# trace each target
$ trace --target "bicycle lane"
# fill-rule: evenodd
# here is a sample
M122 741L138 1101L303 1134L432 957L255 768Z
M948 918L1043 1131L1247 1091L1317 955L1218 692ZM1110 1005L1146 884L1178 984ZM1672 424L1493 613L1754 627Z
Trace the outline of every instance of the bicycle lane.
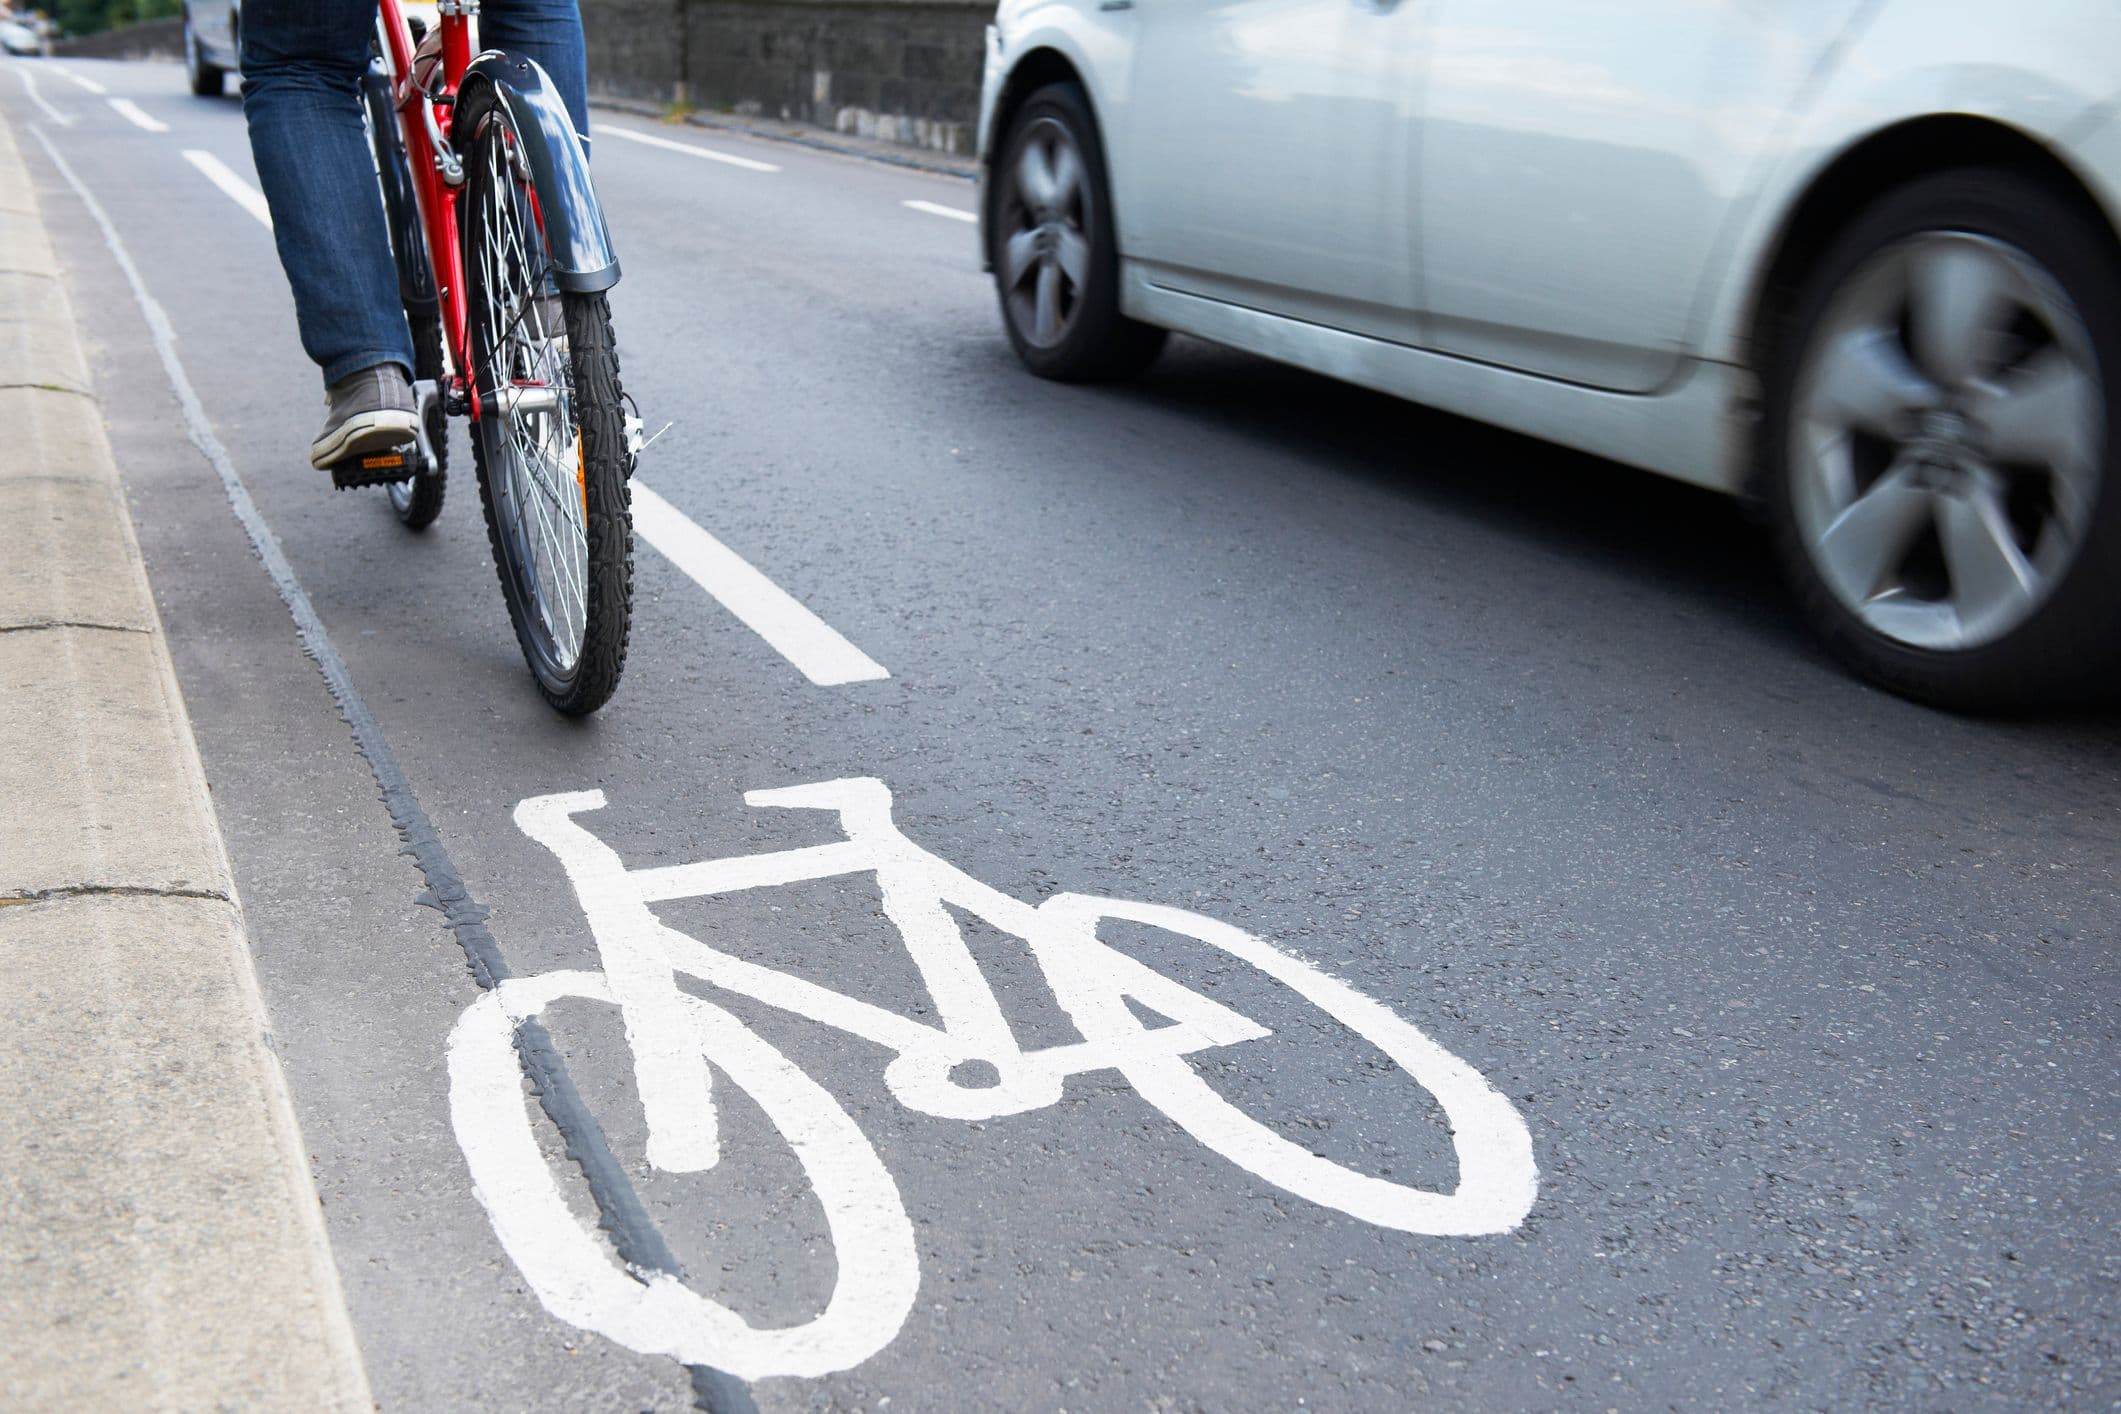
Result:
M348 1073L363 1073L364 1070L368 1073L373 1073L373 1055L368 1058L363 1058L363 1064L345 1064L353 1058L347 1052L359 1043L354 1043L354 1045L339 1045L339 1047L327 1047L327 1051L338 1051L330 1059L338 1064L326 1064L320 1067L324 1071L328 1071L337 1075L348 1075ZM199 536L196 531L202 529L197 526L189 526L180 532L176 532L176 537L188 544L196 547L206 538L210 538L210 536ZM339 1109L340 1112L353 1106L350 1103L350 1096L339 1096L334 1104L329 1104L328 1109ZM263 736L284 736L284 733L279 733L263 727L250 727L250 729L239 729L244 732L244 736L250 736L250 733L257 733L257 731L263 731ZM234 435L239 439L231 439L231 445L238 448L238 460L242 460L244 453L240 448L243 444L238 441L242 435L242 424L238 424L238 431ZM401 1015L407 1004L405 1001L392 1001L389 1008L393 1015ZM274 774L284 780L284 761L277 761L274 764ZM261 399L269 399L269 396L274 396L274 391L268 386L257 391L257 396L261 396ZM340 779L337 783L337 789L351 794L354 799L358 799L358 791L346 791L346 782ZM160 514L154 516L155 521L162 526L174 526L174 519L163 519ZM197 488L189 488L189 497L195 506L201 499L197 494ZM198 335L192 331L187 331L187 340L190 343L202 343ZM222 672L226 675L229 670L229 665L226 660L216 666L216 672ZM794 1249L802 1244L802 1238L795 1236L795 1240L786 1243L789 1249ZM204 322L204 312L199 312L191 312L193 319L199 322ZM268 604L262 607L268 622L271 615L271 609ZM254 309L247 312L237 312L243 316L258 316ZM362 854L366 851L355 847L351 854ZM277 362L271 356L267 356L267 366ZM141 193L150 199L153 199L154 191L148 191L148 193ZM760 1253L770 1261L772 1258L772 1253ZM215 712L216 721L225 721L221 715ZM392 1253L389 1259L399 1259L398 1253ZM278 697L278 691L275 693L269 693L269 697ZM800 1185L791 1185L791 1187L800 1187ZM483 590L485 585L479 585ZM136 379L136 386L138 386L138 379ZM225 648L225 643L220 645ZM229 723L232 728L234 723ZM460 986L455 989L460 991ZM314 1041L309 1044L314 1046ZM252 346L252 350L255 350L255 346ZM328 595L331 589L327 589ZM299 676L299 670L297 670L297 676ZM240 240L240 234L237 239Z
M433 1282L428 1284L427 1289L438 1294L439 1308L423 1312L410 1311L402 1300L390 1302L383 1308L386 1314L386 1320L419 1331L430 1343L435 1321L447 1322L461 1318L461 1314L451 1308L455 1297L448 1282ZM115 174L106 170L96 174L102 180L99 184L115 187L129 196L137 208L152 210L160 207L161 201L168 193L156 190L152 181L139 185L135 185L134 174L126 173L123 179L111 180ZM364 1070L372 1072L373 1066L350 1066L339 1063L346 1059L342 1048L328 1043L322 1048L328 1053L323 1059L334 1063L325 1067L326 1072L325 1089L331 1090L330 1078ZM589 1376L583 1373L579 1378L588 1379L601 1397L611 1395L624 1388L624 1381L616 1381L608 1376ZM423 1372L418 1375L413 1388L419 1391L418 1398L424 1399L433 1397L436 1388L430 1372ZM213 314L226 314L235 319L244 320L260 317L261 312L253 308L248 309L238 306L233 308L212 310ZM187 255L181 242L163 245L157 253L167 257L173 257L181 264ZM243 177L228 175L218 184L235 190L240 194ZM475 1368L467 1370L467 1377L479 1381L482 1388L491 1393L490 1381L486 1381L481 1371ZM238 423L239 436L229 439L237 449L235 460L240 462L245 459L245 449L240 437L241 427ZM285 760L272 762L275 777L284 788L285 782ZM178 532L178 539L187 545L196 545L199 538L187 532ZM382 1256L371 1256L369 1260L376 1261L399 1258L403 1255L393 1250ZM193 506L200 504L197 495L197 487L189 487L185 490ZM432 1046L424 1048L429 1056L439 1061L439 1040ZM264 318L285 320L285 311L272 311L262 314ZM274 738L285 736L287 734L267 728L264 735ZM464 1191L463 1182L459 1179L449 1185L460 1194ZM181 138L186 141L194 140L195 134L191 132L181 132ZM487 587L488 582L483 574L475 581L483 589ZM333 1108L342 1110L349 1107L342 1097ZM224 662L218 662L214 665L217 671L226 671L228 665ZM314 651L319 650L318 642L311 640L306 644ZM138 387L143 385L136 379L128 379L128 386ZM234 235L236 244L242 240L243 232L239 229ZM197 306L187 312L195 316L201 315L201 311ZM433 989L446 995L451 989L445 986ZM350 1044L357 1049L362 1043L358 1038L353 1038ZM225 138L226 130L225 124L220 131L213 135ZM121 144L117 150L123 153L131 153L130 149ZM276 425L273 429L273 434L276 438L283 429ZM276 805L283 809L287 807L287 801L276 801ZM666 1370L667 1366L659 1361L657 1367L659 1372ZM269 400L274 392L268 387L264 395ZM221 170L226 173L231 170L228 164L222 164ZM461 985L462 978L460 973L453 980ZM402 1278L394 1280L393 1285L402 1285ZM416 1350L415 1354L426 1356L428 1352ZM268 621L273 617L269 608L266 612ZM474 1346L488 1343L483 1341L473 1341ZM430 870L429 878L431 883L436 881ZM217 604L214 609L217 616L221 607ZM569 1354L573 1354L573 1348L570 1344L567 1348ZM549 1398L553 1391L546 1389L545 1393ZM220 657L217 644L213 652ZM239 209L244 208L244 203L238 202ZM225 515L225 505L219 509ZM438 883L434 891L439 892L440 887ZM212 505L210 499L203 504ZM331 1024L323 1021L319 1026ZM188 151L187 156L197 155ZM121 198L120 207L122 213L123 203ZM137 368L134 373L145 371ZM445 877L441 882L449 882ZM321 651L329 652L328 647ZM480 1359L489 1358L481 1355ZM315 568L314 561L310 567ZM743 1402L739 1396L738 1403ZM379 770L382 763L378 762Z
M390 555L388 539L351 544L343 507L305 516L299 478L263 491L305 570L330 584L334 618L437 819L461 832L458 859L527 971L592 962L573 900L538 853L501 822L519 794L601 783L622 855L646 864L823 841L793 820L762 820L736 803L739 788L872 770L896 784L918 840L1015 893L1074 886L1193 904L1329 952L1338 971L1422 1018L1440 1004L1469 1059L1526 1092L1570 1084L1524 1058L1541 1047L1509 1009L1575 967L1538 948L1541 933L1618 931L1591 890L1562 924L1554 887L1527 881L1508 836L1562 827L1506 765L1493 828L1465 808L1467 763L1444 738L1541 748L1473 707L1426 698L1435 722L1397 753L1370 744L1410 725L1388 706L1322 701L1307 680L1393 688L1301 578L1273 580L1305 613L1251 613L1260 642L1238 652L1216 624L1186 620L1192 644L1168 645L1153 623L1111 625L1107 586L1176 606L1204 556L1170 537L1174 527L1237 546L1230 507L1304 524L1329 518L1274 496L1238 457L1219 509L1152 468L1181 435L1216 440L1199 422L991 379L950 338L985 314L950 303L894 341L883 312L853 322L801 263L803 231L749 263L735 234L709 235L716 258L749 278L711 287L711 308L685 304L671 274L699 250L640 220L643 258L628 260L647 310L629 373L668 406L704 365L732 387L724 419L693 421L685 461L706 474L662 483L767 562L807 570L805 596L900 676L821 699L746 637L696 622L697 595L672 575L649 590L695 617L646 631L613 730L588 747L528 712L504 626L484 638L457 625L500 617L489 579ZM939 1392L938 1372L966 1370L997 1403L1065 1403L1071 1377L1102 1399L1177 1389L1238 1404L1260 1389L1310 1392L1314 1402L1399 1402L1428 1387L1537 1404L1544 1351L1632 1340L1629 1318L1567 1312L1647 1285L1698 1303L1669 1251L1622 1280L1578 1229L1563 1191L1523 1238L1484 1247L1396 1243L1299 1211L1267 1215L1257 1186L1192 1152L1117 1086L977 1131L907 1117L874 1082L875 1056L785 1027L768 1032L860 1116L922 1221L923 1303L891 1348L821 1392L837 1402ZM734 1217L758 1225L725 1290L761 1318L798 1319L829 1291L830 1269L792 1173L768 1171L662 1195L680 1247L715 1253L717 1235L685 1224ZM740 914L758 956L812 969L829 945L843 984L910 1009L919 1003L875 917L850 899L790 899ZM268 367L222 374L209 400L277 386L287 401L254 444L268 460L306 436L313 391L280 369L292 339L260 349L276 315L253 304L227 321ZM949 410L923 383L950 380L1087 455L1070 471L997 452L998 427ZM1531 1105L1537 1137L1608 1185L1669 1152L1623 1128L1597 1164L1572 1130L1601 1133L1595 1109L1544 1125ZM1601 1009L1653 1015L1696 985L1740 990L1762 979L1702 978L1666 951L1659 978ZM625 1148L623 1045L585 1016L585 1056ZM1656 1058L1627 1060L1595 1040L1584 1051L1622 1072L1596 1082L1652 1096L1673 1083ZM1638 932L1708 933L1710 894L1627 919ZM1715 1189L1690 1242L1755 1240ZM1337 525L1364 572L1392 581L1366 532ZM373 1035L403 1028L409 996L360 1013ZM1036 993L1038 976L1002 956L996 970L1012 1000ZM1458 525L1483 553L1525 561L1509 536ZM1661 1389L1709 1391L1726 1373L1665 1370ZM1591 837L1657 823L1627 800ZM964 428L983 477L940 459ZM1330 494L1405 533L1379 497ZM1459 813L1411 824L1392 796ZM398 594L363 597L356 572L382 570ZM192 345L219 315L201 307L179 317ZM413 1064L393 1081L424 1097L437 1077ZM1263 556L1227 548L1222 566L1273 573ZM1410 1344L1408 1319L1434 1322L1439 1352ZM901 354L908 371L879 379L875 345ZM924 441L941 474L909 469L911 441ZM1263 718L1319 724L1310 746ZM1251 738L1263 759L1230 762L1229 742ZM1475 882L1480 867L1517 880L1513 889ZM283 809L262 770L254 798ZM1422 1115L1383 1125L1413 1140ZM698 215L674 196L667 227ZM1430 650L1471 662L1446 634ZM1584 869L1548 849L1540 868ZM200 586L201 621L220 610Z

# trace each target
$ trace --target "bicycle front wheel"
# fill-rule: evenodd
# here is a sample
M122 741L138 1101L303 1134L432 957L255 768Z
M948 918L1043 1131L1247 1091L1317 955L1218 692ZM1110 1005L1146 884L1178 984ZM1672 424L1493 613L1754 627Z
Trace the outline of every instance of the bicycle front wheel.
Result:
M517 636L542 694L555 709L570 715L588 714L609 700L623 671L629 632L632 588L632 532L623 397L607 301L602 293L561 292L542 236L531 175L507 108L494 104L459 116L466 171L462 250L477 406L472 441L495 563Z

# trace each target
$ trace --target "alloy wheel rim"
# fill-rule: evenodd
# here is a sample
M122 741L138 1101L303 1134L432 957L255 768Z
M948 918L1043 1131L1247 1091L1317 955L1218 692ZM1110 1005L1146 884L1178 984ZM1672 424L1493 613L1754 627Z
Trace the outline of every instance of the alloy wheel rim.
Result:
M1934 651L1965 651L1995 641L2025 622L2052 595L2088 532L2103 477L2107 415L2098 360L2085 324L2061 286L2026 252L1999 239L1937 230L1889 246L1859 268L1824 310L1797 381L1789 452L1794 516L1811 562L1834 597L1870 629L1903 645Z
M996 258L1011 324L1026 341L1040 348L1053 348L1065 339L1075 323L1090 270L1089 205L1083 151L1073 134L1057 118L1041 117L1030 126L1008 173L1000 228L1003 234Z
M497 115L481 148L487 168L477 246L483 296L478 315L482 335L481 420L502 533L514 544L518 585L527 615L541 631L539 647L554 675L564 679L575 670L586 633L588 552L579 430L572 406L570 346L561 309L519 191L512 135Z

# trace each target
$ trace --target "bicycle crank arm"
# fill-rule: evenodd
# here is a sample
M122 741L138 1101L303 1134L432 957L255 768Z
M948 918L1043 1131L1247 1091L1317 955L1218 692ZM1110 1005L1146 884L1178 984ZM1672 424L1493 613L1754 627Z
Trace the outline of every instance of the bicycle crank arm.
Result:
M422 379L413 383L418 421L416 448L419 460L418 471L429 472L437 463L436 452L429 435L430 415L442 395L438 380Z

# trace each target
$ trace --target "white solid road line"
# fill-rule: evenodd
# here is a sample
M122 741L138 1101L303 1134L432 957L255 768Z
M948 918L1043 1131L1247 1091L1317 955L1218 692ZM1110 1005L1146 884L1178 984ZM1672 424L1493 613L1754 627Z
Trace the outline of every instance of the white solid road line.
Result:
M756 569L638 479L632 482L634 523L639 535L684 572L817 685L830 686L888 678L890 673Z
M108 98L107 102L111 108L136 126L151 133L165 133L171 130L169 125L151 116L127 98Z
M67 69L52 64L48 71L57 74L92 94L100 96L107 94L108 89L98 82L76 74Z
M243 179L211 153L202 150L188 149L183 152L184 158L252 216L269 229L273 226L270 210L262 193Z
M692 144L635 131L627 128L600 124L591 129L596 137L611 136L757 172L776 172L781 170L777 165L739 156Z
M49 120L61 126L71 126L74 121L73 117L56 108L41 94L28 67L17 67L17 71L22 79L26 91L31 100L41 109Z
M978 218L975 212L922 200L907 200L901 203L909 209L968 223L976 223Z

